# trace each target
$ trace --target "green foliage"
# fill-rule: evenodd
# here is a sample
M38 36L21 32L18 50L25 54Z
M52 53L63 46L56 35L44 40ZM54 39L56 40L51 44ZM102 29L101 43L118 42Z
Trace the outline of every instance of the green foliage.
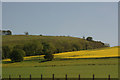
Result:
M10 56L9 56L12 62L20 62L24 60L25 52L23 50L19 49L13 49L13 50L10 54Z
M11 51L9 46L2 46L2 58L4 59L5 58L9 58L10 51Z
M55 48L53 44L45 42L42 43L43 47L43 50L42 50L45 55L49 54L53 54L55 52Z
M23 32L26 34L24 35L29 35L29 33L27 32Z
M49 61L53 60L54 56L53 54L45 54L44 58Z
M6 35L12 35L12 32L9 30L7 30L7 32L8 34Z
M93 41L93 38L91 37L87 37L86 40L89 41Z
M16 45L15 44L14 49L23 49L24 46L22 45Z
M43 36L41 33L40 36Z
M42 53L43 45L42 47L41 43L38 43L34 41L31 43L25 44L23 48L23 49L26 53L26 56L39 55Z
M36 50L37 46L36 44L32 43L27 43L29 44L25 44L23 49L26 53L26 56L30 56L35 55Z
M44 52L42 52L43 48L43 45L39 42L35 44L38 46L36 48L35 55L40 55Z

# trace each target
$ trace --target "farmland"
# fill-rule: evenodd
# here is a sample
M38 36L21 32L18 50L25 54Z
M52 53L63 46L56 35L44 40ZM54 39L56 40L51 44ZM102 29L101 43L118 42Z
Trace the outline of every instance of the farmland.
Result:
M68 77L73 78L79 77L78 76L78 74L81 74L81 77L84 78L91 78L93 73L98 78L106 78L110 73L112 78L117 78L118 76L118 58L114 58L117 57L118 57L118 47L114 47L110 48L106 48L93 50L75 51L71 52L67 52L56 54L54 54L55 58L53 61L41 62L43 59L43 55L39 56L36 56L24 57L24 61L22 62L10 63L10 60L8 59L4 59L3 62L2 68L3 68L2 72L3 74L3 78L7 78L10 74L11 76L12 77L17 78L20 73L21 75L21 76L25 78L29 77L29 74L32 74L32 77L39 78L42 73L43 75L43 77L51 77L54 72L55 76L56 77L60 78L64 77L65 74L68 74ZM105 58L106 57L112 57L110 58ZM101 58L102 56L103 58Z

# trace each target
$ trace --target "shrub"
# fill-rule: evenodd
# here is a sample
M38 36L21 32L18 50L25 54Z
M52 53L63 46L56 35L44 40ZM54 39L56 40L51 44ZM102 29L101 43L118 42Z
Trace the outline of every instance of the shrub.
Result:
M53 54L45 54L44 58L49 61L53 60L54 56Z
M86 40L89 41L93 41L93 38L91 37L87 37Z
M23 50L19 49L13 49L13 50L10 55L10 58L12 62L20 62L24 60L25 52Z

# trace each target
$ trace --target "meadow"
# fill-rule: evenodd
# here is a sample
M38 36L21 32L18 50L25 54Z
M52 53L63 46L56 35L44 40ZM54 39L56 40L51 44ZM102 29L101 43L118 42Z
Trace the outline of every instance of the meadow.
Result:
M117 78L118 76L118 59L120 59L116 57L118 57L118 47L114 47L110 48L105 48L93 50L75 51L71 52L67 52L56 54L54 54L55 59L52 61L42 62L43 58L43 55L39 56L32 56L24 57L24 61L22 62L11 63L9 59L4 59L3 61L2 68L2 72L3 78L8 78L10 74L12 78L18 78L18 75L21 75L23 79L24 78L28 78L30 74L31 74L33 78L40 78L40 75L43 74L43 77L48 78L52 77L52 74L55 74L55 77L58 78L64 78L66 73L67 75L68 73L68 78L77 78L79 74L81 74L81 78L92 78L92 75L95 74L95 77L98 78L107 78L110 73L112 79L113 78Z

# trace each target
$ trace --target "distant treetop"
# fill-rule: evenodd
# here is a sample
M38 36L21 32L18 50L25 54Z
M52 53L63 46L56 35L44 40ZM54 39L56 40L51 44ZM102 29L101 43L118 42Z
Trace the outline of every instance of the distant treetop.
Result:
M10 30L0 30L0 35L12 35L12 31Z

